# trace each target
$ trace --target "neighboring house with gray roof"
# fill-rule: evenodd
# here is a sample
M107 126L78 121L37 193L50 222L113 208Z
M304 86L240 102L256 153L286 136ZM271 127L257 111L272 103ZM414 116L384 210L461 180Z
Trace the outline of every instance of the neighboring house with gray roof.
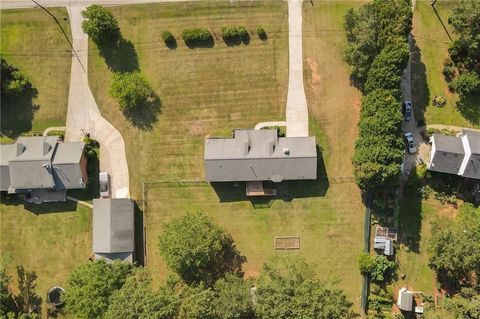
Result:
M257 130L235 129L232 138L207 138L205 142L205 151L204 155L206 180L210 182L255 181L267 181L280 182L286 180L313 180L317 178L317 153L315 137L278 137L278 129Z
M464 129L458 136L448 136L440 134L434 134L431 139L432 147L430 153L429 162L427 166L429 170L439 172L457 175L467 178L476 179L480 179L480 132Z
M63 143L58 137L52 136L19 137L14 144L0 145L0 170L1 178L0 191L6 191L10 194L17 194L26 201L38 203L56 201L65 201L66 190L85 188L88 180L86 169L86 159L83 152L85 146L83 142L69 143Z
M134 256L134 205L133 200L125 198L118 198L114 199L108 198L93 199L93 251L95 255L95 259L104 259L108 262L119 260L133 262Z

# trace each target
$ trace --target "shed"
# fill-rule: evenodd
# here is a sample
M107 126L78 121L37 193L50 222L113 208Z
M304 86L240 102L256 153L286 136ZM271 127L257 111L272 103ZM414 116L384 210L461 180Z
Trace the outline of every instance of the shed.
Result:
M95 255L95 259L100 259L104 258L108 262L115 260L120 260L132 262L134 257L134 205L133 200L126 198L119 199L119 198L102 198L93 200L93 251Z
M404 287L399 290L397 305L400 310L407 311L412 311L413 309L413 292L409 291L408 291L406 287Z
M378 237L375 237L374 242L374 249L382 250L384 255L388 256L392 256L394 253L393 241L390 239Z

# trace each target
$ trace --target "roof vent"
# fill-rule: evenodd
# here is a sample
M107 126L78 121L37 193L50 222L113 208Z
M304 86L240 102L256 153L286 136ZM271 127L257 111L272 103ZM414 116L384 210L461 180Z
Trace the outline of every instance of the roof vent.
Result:
M283 148L283 153L286 155L290 155L290 150L287 148Z

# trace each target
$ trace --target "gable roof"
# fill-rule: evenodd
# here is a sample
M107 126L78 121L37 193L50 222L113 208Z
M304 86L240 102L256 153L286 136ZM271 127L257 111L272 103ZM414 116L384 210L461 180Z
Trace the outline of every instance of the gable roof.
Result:
M55 188L60 189L81 188L85 187L81 170L79 164L82 157L84 146L84 142L68 143L61 143L58 137L52 136L37 136L33 137L19 137L15 143L7 145L0 145L2 173L1 182L1 189L12 191L24 189L36 189Z
M134 205L131 199L124 198L120 199L101 198L93 200L93 250L95 254L134 252Z
M462 129L462 135L465 135L468 141L470 149L472 154L479 154L480 156L480 132L466 129Z
M238 129L233 132L233 138L207 138L205 142L205 173L207 181L263 181L270 180L277 182L285 180L316 179L317 154L315 137L278 137L277 129L269 130L242 130Z
M434 171L452 174L458 174L465 155L461 138L449 136L438 134L434 134L432 138L432 142L434 146L434 153L432 154L432 158L429 164L429 169Z

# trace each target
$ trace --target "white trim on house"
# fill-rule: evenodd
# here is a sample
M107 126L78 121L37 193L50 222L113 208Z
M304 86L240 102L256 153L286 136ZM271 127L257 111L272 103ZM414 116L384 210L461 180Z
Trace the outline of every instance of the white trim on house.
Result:
M432 135L430 138L430 142L432 145L430 152L430 156L429 161L427 164L427 169L431 169L434 166L433 159L436 151L435 140Z
M465 157L464 155L463 161L460 167L458 174L459 175L463 176L464 174L469 161L470 161L471 155L471 150L469 142L466 134L460 134L460 138L461 138L464 149Z

